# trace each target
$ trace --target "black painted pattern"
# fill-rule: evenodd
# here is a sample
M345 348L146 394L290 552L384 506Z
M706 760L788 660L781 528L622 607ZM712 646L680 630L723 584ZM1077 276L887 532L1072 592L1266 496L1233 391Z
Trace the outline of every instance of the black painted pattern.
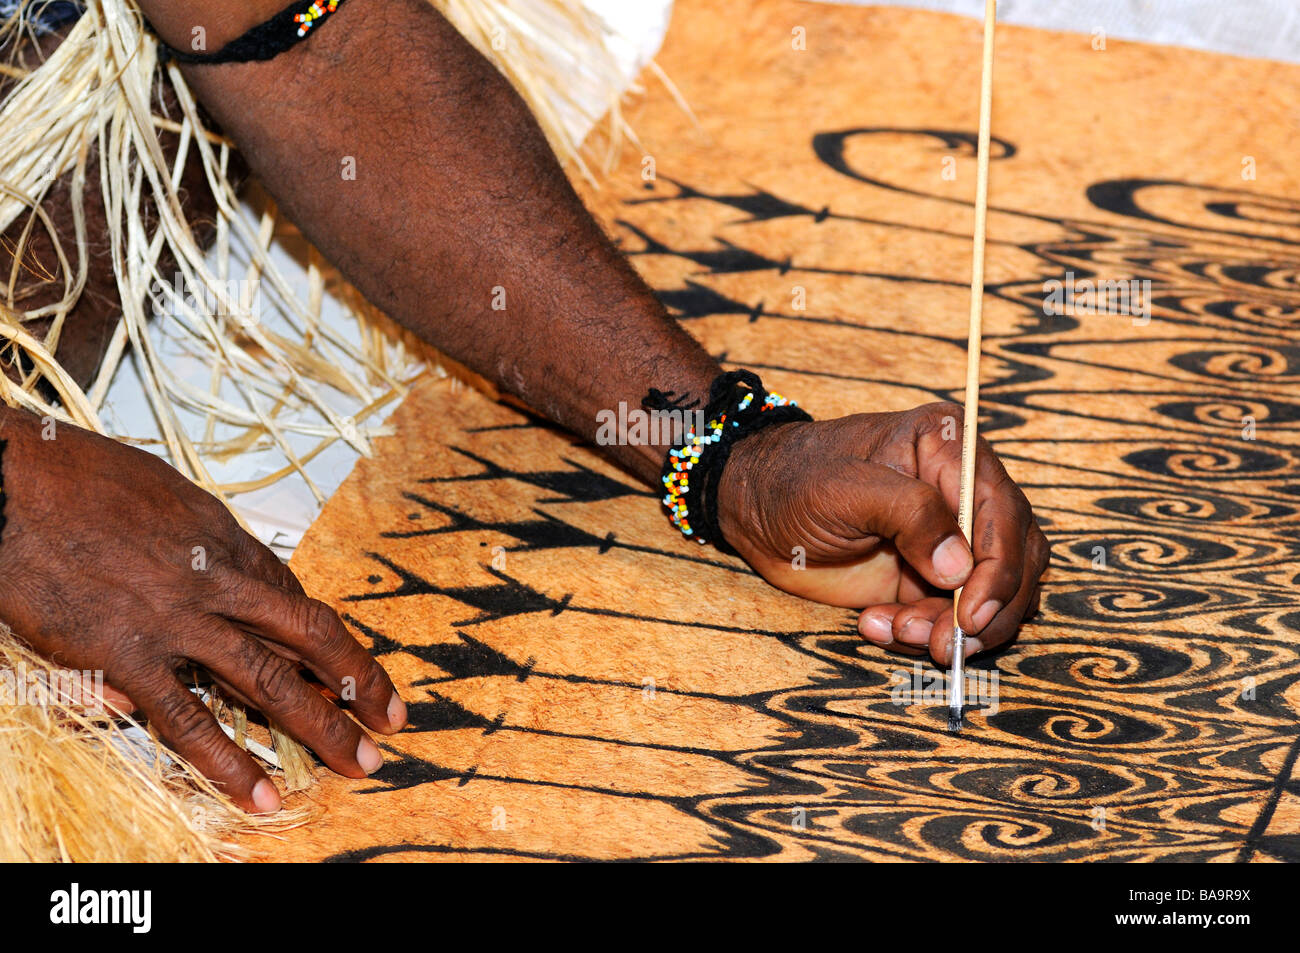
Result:
M1300 675L1300 349L1293 339L1300 310L1300 201L1171 181L1133 179L1093 183L1086 193L1097 214L1085 221L996 206L994 212L1040 228L1044 238L1013 243L1037 264L1019 279L989 283L988 294L1015 311L1014 327L986 335L986 360L998 376L983 388L982 430L1021 479L1055 547L1040 618L1011 647L973 666L1000 679L998 711L979 713L961 740L944 732L941 711L894 705L890 684L912 665L863 646L852 613L818 609L819 627L788 627L780 618L739 619L630 590L644 572L667 565L716 586L744 586L747 569L734 561L634 525L609 525L609 513L651 514L654 495L592 462L590 450L572 446L545 469L521 470L501 436L548 429L543 420L502 410L508 421L455 435L447 466L404 490L409 517L363 548L370 582L341 598L346 620L382 659L409 655L430 668L408 732L392 742L396 757L357 797L404 794L436 801L449 784L468 793L495 783L606 795L616 803L657 802L712 833L706 846L627 849L625 856L1114 860L1300 859L1297 823ZM684 278L659 290L665 303L689 328L698 324L728 366L751 366L796 398L831 386L882 385L867 366L800 366L752 343L751 329L773 323L789 336L889 333L908 346L963 345L964 339L926 327L789 310L724 292L720 277L780 275L810 283L829 276L943 285L942 279L797 264L745 246L750 231L777 219L808 232L834 224L935 234L923 225L862 219L753 188L722 195L663 177L644 195L626 202L619 227L630 256L675 262ZM744 638L780 651L789 679L728 693L667 686L668 694L774 725L767 743L747 748L638 739L618 725L586 734L543 727L476 705L488 680L511 680L523 690L641 692L643 682L554 667L536 648L517 649L501 627L522 622L551 633L617 623L682 633ZM451 732L556 739L698 759L745 780L721 792L683 782L675 790L626 789L612 771L566 780L438 763L438 735ZM1152 323L1043 313L1043 281L1069 274L1150 280ZM813 136L811 149L852 188L888 189L904 200L920 194L851 165L848 146L876 136L970 153L976 136L968 131L852 129ZM334 859L474 853L555 858L602 856L574 837L567 848L383 836ZM506 569L488 563L479 581L437 582L412 567L419 546L489 546L500 545ZM439 635L382 628L365 615L383 603L423 598ZM532 566L543 554L572 560L575 572L626 580L627 589L579 592ZM732 213L717 230L684 242L662 236L664 218L703 208ZM936 400L960 396L937 381L919 380L910 386ZM1015 144L997 141L995 159L1014 162Z

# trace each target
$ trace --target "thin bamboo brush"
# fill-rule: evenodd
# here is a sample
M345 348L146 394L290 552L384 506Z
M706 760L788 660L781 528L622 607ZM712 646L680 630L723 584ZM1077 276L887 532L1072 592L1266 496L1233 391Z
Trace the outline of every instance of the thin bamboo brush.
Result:
M962 453L959 516L960 526L968 541L973 539L973 498L978 430L979 378L982 337L982 309L988 188L994 44L996 17L996 0L986 0L977 164L977 186L973 240L973 252ZM950 663L948 691L949 710L948 727L950 731L959 731L963 727L965 634L956 618L964 586L954 593L954 633Z

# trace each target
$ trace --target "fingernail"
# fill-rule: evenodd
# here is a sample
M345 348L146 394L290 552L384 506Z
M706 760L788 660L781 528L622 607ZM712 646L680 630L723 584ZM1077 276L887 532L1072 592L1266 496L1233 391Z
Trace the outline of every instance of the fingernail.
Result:
M282 805L282 799L274 784L268 779L261 779L255 786L252 792L252 799L258 813L269 814L278 812Z
M997 600L988 600L980 606L973 616L972 619L975 631L982 631L993 619L1002 607L1002 603Z
M933 627L932 623L922 619L913 619L906 623L898 635L898 641L911 645L927 645Z
M387 715L390 725L394 731L399 730L406 725L408 716L407 706L395 691L387 707Z
M363 736L357 748L357 761L368 776L374 773L383 765L383 757L378 748L368 736Z
M948 536L935 550L932 557L935 570L945 581L960 582L968 575L972 565L972 559L962 536L955 534Z
M863 637L876 645L886 645L893 641L892 626L888 618L878 615L866 615L863 619L861 630Z
M983 646L979 639L971 638L967 638L964 643L964 657L969 658L974 654L983 651Z

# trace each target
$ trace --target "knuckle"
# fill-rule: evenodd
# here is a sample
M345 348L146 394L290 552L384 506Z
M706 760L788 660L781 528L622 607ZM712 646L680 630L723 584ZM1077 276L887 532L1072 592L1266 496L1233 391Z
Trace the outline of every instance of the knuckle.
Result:
M347 635L335 611L327 604L316 599L304 598L299 600L302 606L302 614L303 630L309 641L309 646L317 651L317 655L322 661L331 660L336 661L347 652Z
M178 747L192 748L202 740L207 732L209 717L206 709L192 701L183 690L166 693L157 703L159 721L159 729L172 744Z
M1024 492L1002 465L1000 460L993 456L990 461L991 472L988 476L989 485L995 496L1014 516L1017 520L1028 526L1033 520L1032 507Z
M275 573L277 584L294 594L305 597L305 592L300 581L288 565L272 554L275 564L272 569Z
M1015 504L1016 518L1018 523L1033 526L1035 521L1032 506L1023 492L1017 487L1015 495ZM1011 485L1015 486L1014 481Z
M240 528L233 547L245 571L252 573L263 581L276 586L282 585L285 567L277 555L267 546Z
M1050 547L1045 538L1040 532L1035 532L1030 535L1029 548L1029 562L1034 568L1034 577L1040 577L1045 573L1050 563Z
M257 658L250 667L250 676L261 701L274 708L285 708L292 696L299 677L295 667L285 659L267 650Z
M226 540L232 540L236 535L244 532L236 519L227 506L216 496L206 491L194 487L198 492L188 496L185 501L193 512L220 537Z
M360 732L352 721L338 709L331 706L323 708L318 718L312 720L316 722L312 740L315 746L332 748L352 754L356 749L356 742Z
M227 566L221 566L212 575L211 581L220 605L230 614L241 614L247 611L257 603L258 597L248 578L243 574Z
M390 678L381 665L366 655L365 662L358 676L358 689L361 696L370 696L386 705L393 690Z
M965 410L963 406L951 401L938 401L923 405L920 409L931 422L938 423L949 417L953 418L959 423L964 422Z
M313 662L334 673L358 675L362 674L350 670L356 667L356 656L360 654L348 644L353 640L345 633L340 637L332 632L313 643L309 656Z
M936 529L952 520L952 514L939 490L935 487L917 480L912 495L912 505L921 530Z
M1023 567L1017 566L1009 562L1003 562L997 568L990 585L991 594L1005 604L1020 590L1023 579Z
M295 623L300 630L313 641L318 640L328 627L327 606L318 600L308 598L294 599L295 611Z

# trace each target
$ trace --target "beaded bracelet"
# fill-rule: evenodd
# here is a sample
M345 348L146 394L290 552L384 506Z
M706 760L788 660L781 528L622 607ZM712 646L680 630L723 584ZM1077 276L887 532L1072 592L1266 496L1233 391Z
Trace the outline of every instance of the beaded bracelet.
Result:
M297 0L268 20L252 28L213 53L196 53L180 51L160 43L160 53L181 63L209 64L263 61L271 59L303 40L342 5L344 0Z
M669 450L661 480L666 491L662 501L668 509L671 520L684 535L706 545L710 541L723 552L736 553L722 537L717 524L717 491L723 470L736 441L770 425L813 418L794 402L764 388L758 374L742 369L722 374L711 383L709 401L704 410L705 428L699 434L693 425L686 432L684 440ZM646 410L663 410L672 406L664 393L653 389L641 403Z

